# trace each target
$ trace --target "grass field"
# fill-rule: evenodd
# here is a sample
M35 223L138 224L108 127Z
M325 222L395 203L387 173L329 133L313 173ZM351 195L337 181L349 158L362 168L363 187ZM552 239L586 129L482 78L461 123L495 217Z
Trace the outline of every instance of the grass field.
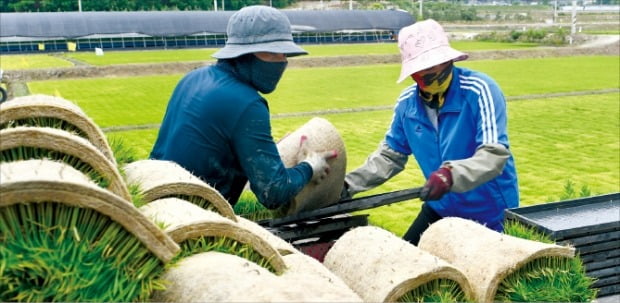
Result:
M0 68L3 70L30 69L57 68L64 67L70 67L74 65L71 62L57 57L46 54L31 54L29 55L4 55L0 56Z
M399 85L395 83L400 67L395 64L329 68L300 68L287 70L277 90L268 97L272 114L377 106L391 106L402 89L412 82L408 80ZM97 78L70 80L60 80L31 82L28 85L31 92L62 96L77 103L102 127L125 125L141 125L161 122L167 101L176 83L182 74L139 77ZM516 96L614 88L620 87L618 76L609 71L620 70L620 64L617 58L605 56L567 57L548 59L525 59L463 62L458 65L472 68L483 71L494 77L503 89L506 96ZM570 67L571 73L563 72Z
M96 56L94 52L70 52L51 55L42 54L23 56L25 55L2 55L1 66L5 70L41 68L66 67L74 65L69 61L60 58L63 57L80 61L88 64L97 66L121 64L152 63L198 61L215 61L211 56L218 48L202 48L196 49L153 50L137 51L105 51L104 56ZM397 43L370 43L368 44L337 44L315 45L302 45L309 53L308 57L322 57L352 55L371 55L398 54ZM518 49L535 47L537 44L527 43L511 43L464 41L454 41L453 47L465 51L488 50Z
M518 171L522 206L556 200L564 193L567 182L580 187L586 187L594 194L620 192L620 101L618 93L520 100L508 102L509 133ZM398 94L407 84L394 84L400 66L391 64L332 68L297 68L288 70L275 93L268 96L272 113L279 114L321 110L393 105ZM121 78L100 78L29 83L30 92L58 95L75 102L102 127L155 124L160 122L171 91L182 75ZM463 62L458 64L486 72L498 82L508 97L620 88L618 74L620 63L615 56L586 56L545 59L523 59ZM345 141L348 161L347 170L351 170L362 164L367 155L374 150L383 136L391 118L391 109L322 115L336 126ZM419 210L420 201L413 200L369 210L371 223L402 235ZM157 135L156 128L108 133L109 138L120 138L135 149L140 158L146 158ZM425 182L415 162L412 158L405 171L385 184L363 195L419 186ZM273 133L276 140L311 119L307 116L273 119Z

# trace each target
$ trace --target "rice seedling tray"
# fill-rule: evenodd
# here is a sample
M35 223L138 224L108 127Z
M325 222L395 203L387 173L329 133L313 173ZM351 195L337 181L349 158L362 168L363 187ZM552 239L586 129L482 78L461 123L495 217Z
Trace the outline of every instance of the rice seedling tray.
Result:
M354 227L363 226L368 225L368 215L357 215L342 214L334 216L320 219L302 221L290 224L277 226L278 227L264 227L277 236L285 240L293 242L300 240L314 238L321 238L321 242L332 240L337 238L345 232Z
M568 244L575 247L585 266L587 275L598 280L593 286L599 289L599 296L620 293L620 193L614 193L603 195L543 204L506 210L506 220L515 220L525 225L533 227L545 234L558 243L563 245Z
M620 192L611 194L536 205L532 206L510 209L506 211L506 219L515 219L521 222L534 227L547 234L557 241L580 236L587 235L601 234L601 232L614 231L620 230Z

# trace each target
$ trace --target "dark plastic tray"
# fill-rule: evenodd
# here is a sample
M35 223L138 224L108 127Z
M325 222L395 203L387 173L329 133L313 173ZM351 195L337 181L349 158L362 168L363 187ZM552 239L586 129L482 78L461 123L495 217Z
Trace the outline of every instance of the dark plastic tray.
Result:
M553 239L557 241L587 235L598 234L620 230L620 192L616 193L543 204L525 207L509 209L505 211L506 219L516 220L527 225L533 226L542 232L549 235Z

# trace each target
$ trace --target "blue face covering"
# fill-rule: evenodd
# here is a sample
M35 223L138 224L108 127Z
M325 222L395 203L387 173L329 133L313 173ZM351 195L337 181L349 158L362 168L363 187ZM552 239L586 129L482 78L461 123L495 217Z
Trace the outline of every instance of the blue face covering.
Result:
M252 54L248 54L240 57L236 59L236 69L240 77L246 82L250 84L263 94L268 94L274 91L287 66L287 62L268 62L261 60Z

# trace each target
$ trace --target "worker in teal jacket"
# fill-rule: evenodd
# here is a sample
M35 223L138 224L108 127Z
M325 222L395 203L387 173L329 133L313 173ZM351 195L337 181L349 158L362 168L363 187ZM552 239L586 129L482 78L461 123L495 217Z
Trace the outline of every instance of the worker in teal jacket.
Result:
M519 199L517 176L508 138L506 106L505 99L497 83L483 73L453 66L453 62L467 59L467 55L450 47L447 36L441 26L433 20L425 20L403 28L399 34L398 42L402 58L401 74L398 83L410 77L415 83L403 91L398 99L390 127L376 151L370 155L364 165L346 175L342 198L348 198L355 194L378 186L403 170L409 155L413 155L427 180L421 192L421 199L425 201L420 212L404 236L405 240L417 245L421 234L430 224L444 217L460 217L476 221L496 231L503 231L504 209L518 207Z
M236 203L247 182L261 204L270 209L286 206L309 181L319 182L330 171L326 159L337 156L334 151L314 152L304 150L304 142L300 142L300 163L293 167L285 168L271 133L270 115L267 100L259 93L268 94L274 90L287 65L287 57L308 54L293 42L290 23L286 15L276 9L265 6L249 6L231 15L227 28L228 39L225 46L213 55L218 60L216 64L194 70L186 75L177 85L171 97L156 142L149 157L155 159L174 161L218 190L232 205Z

